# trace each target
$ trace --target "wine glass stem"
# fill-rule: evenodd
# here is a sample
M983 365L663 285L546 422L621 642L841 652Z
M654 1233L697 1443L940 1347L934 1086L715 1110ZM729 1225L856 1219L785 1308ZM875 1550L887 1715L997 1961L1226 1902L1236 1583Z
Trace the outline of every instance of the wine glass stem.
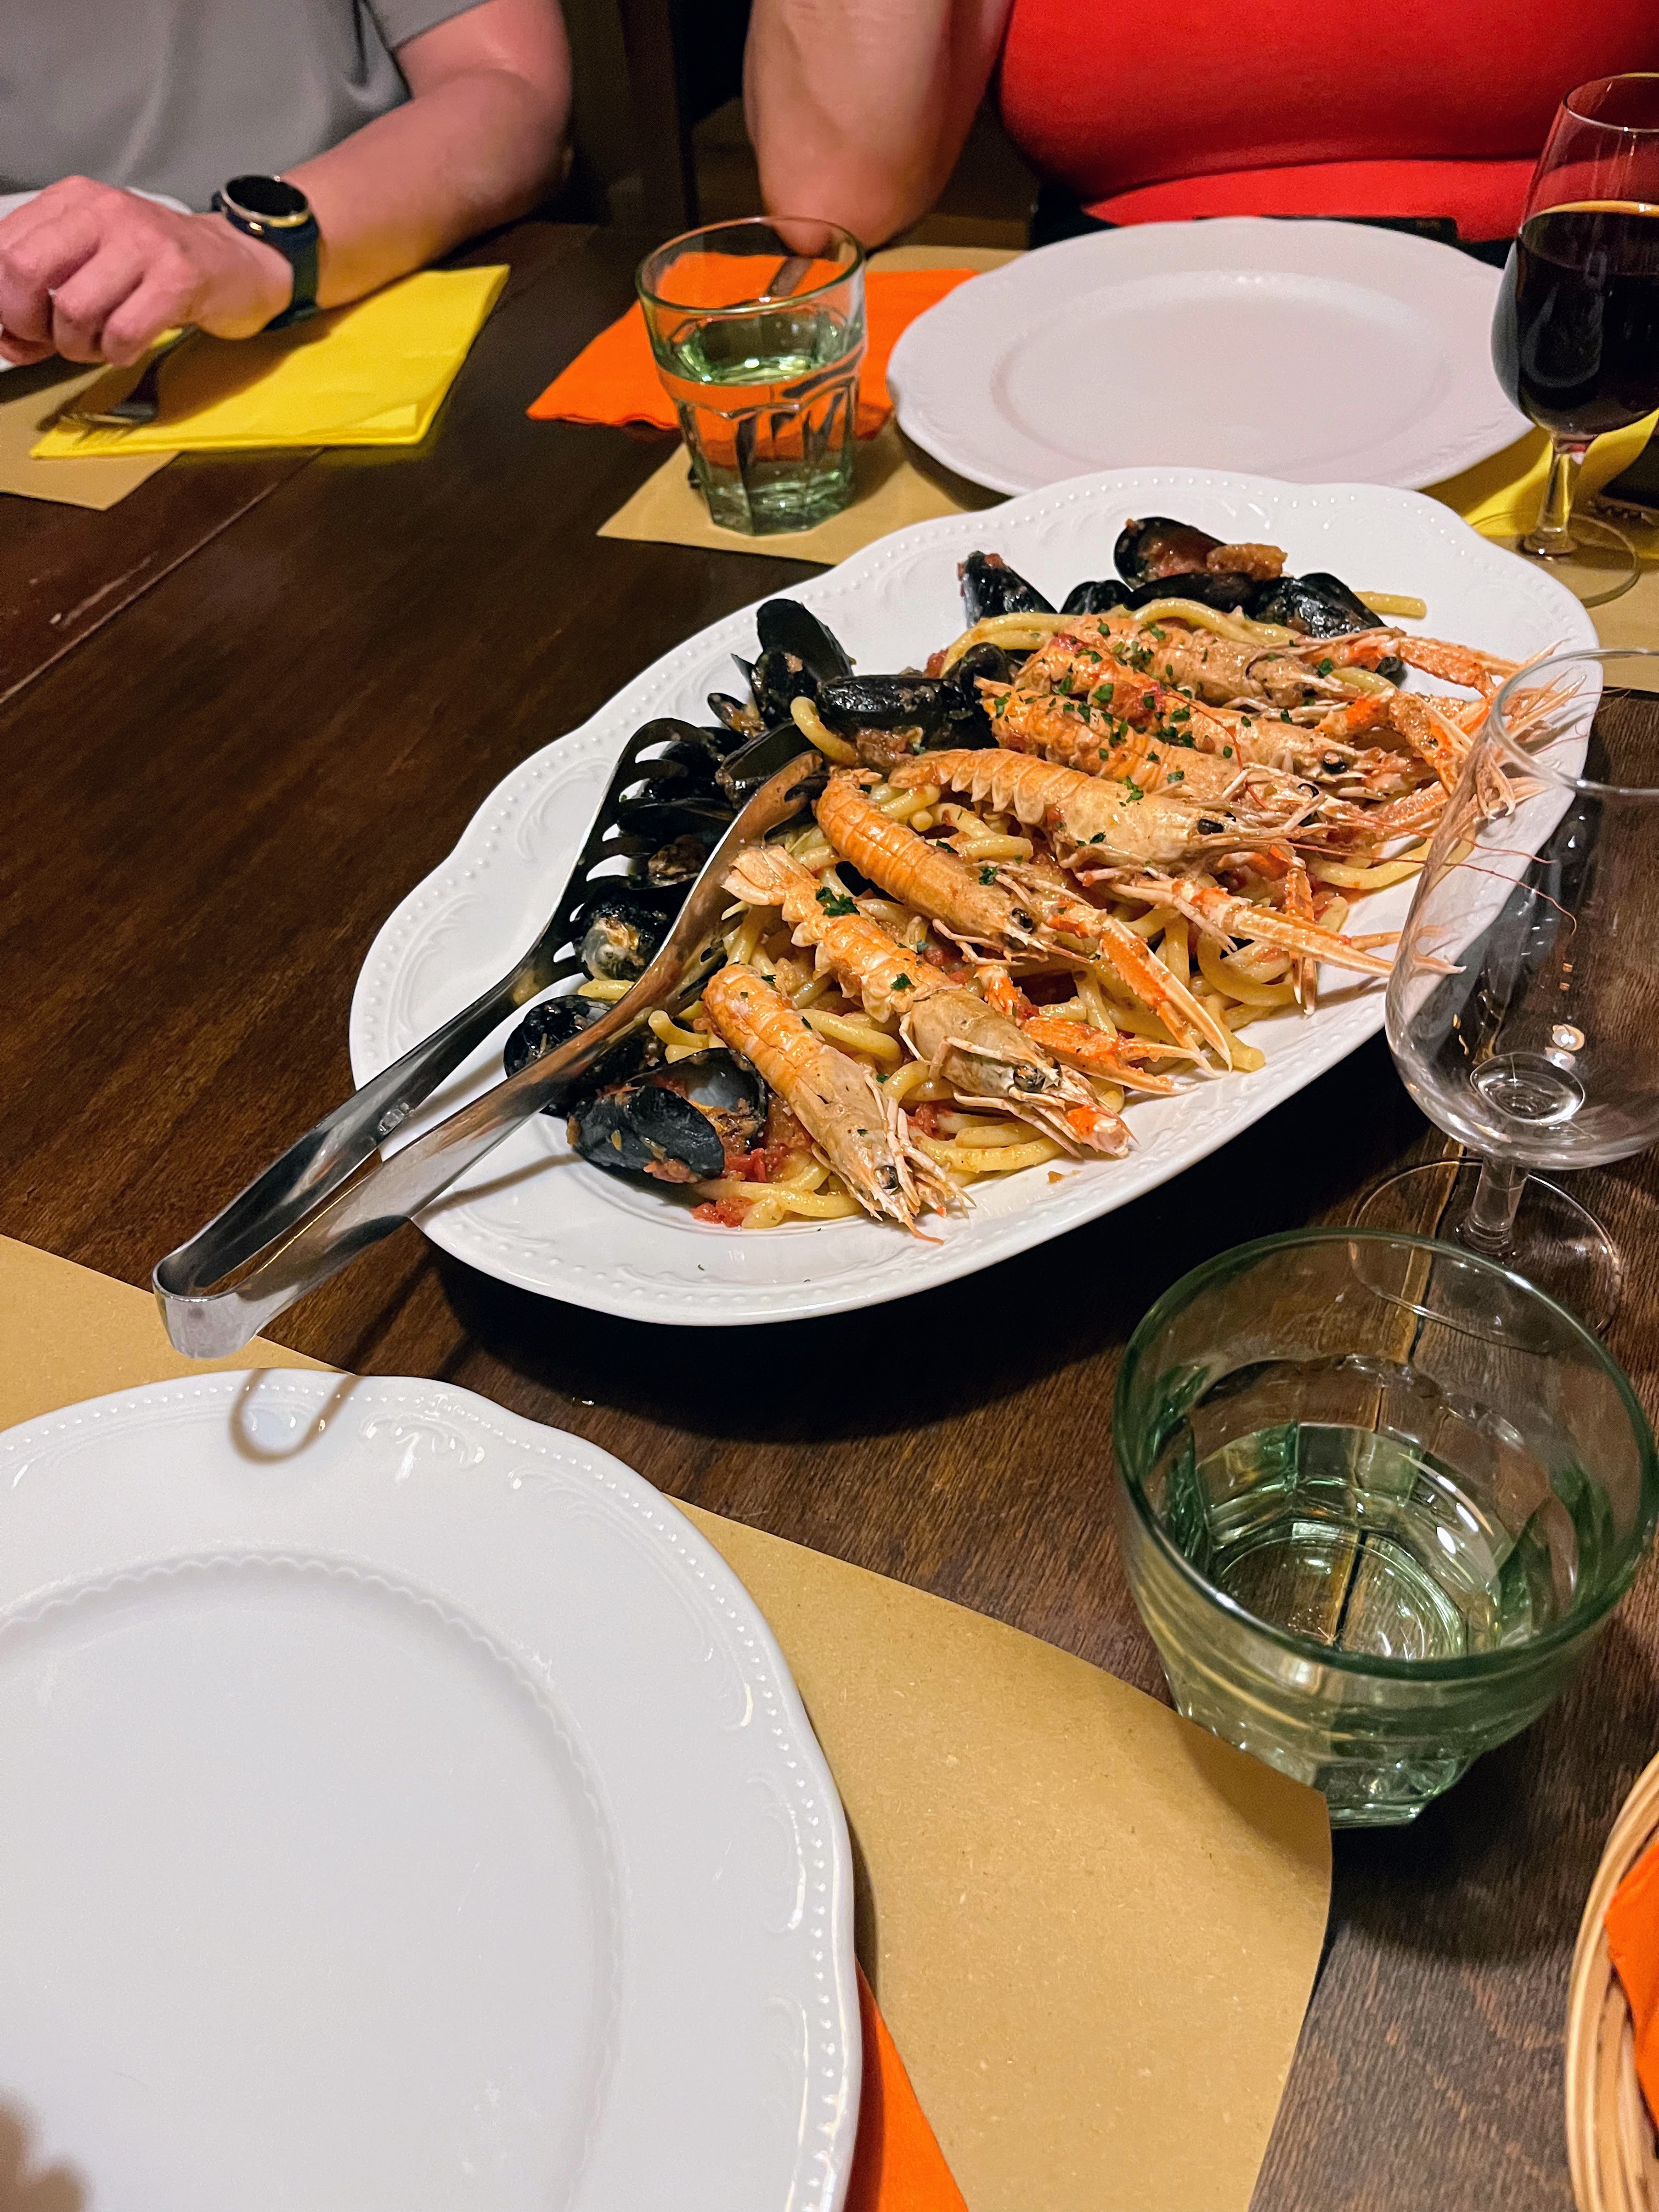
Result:
M1528 1170L1523 1167L1510 1162L1489 1158L1481 1160L1476 1189L1460 1231L1461 1240L1487 1256L1500 1256L1509 1249Z
M1565 557L1578 550L1571 526L1572 497L1579 469L1587 445L1556 439L1553 442L1548 475L1538 519L1534 529L1519 541L1522 551L1541 558Z

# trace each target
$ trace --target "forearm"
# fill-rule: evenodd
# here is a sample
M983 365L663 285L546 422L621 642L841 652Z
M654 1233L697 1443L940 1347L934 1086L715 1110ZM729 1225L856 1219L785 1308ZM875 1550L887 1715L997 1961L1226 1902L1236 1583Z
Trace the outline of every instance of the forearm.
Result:
M564 114L539 88L510 70L487 65L453 77L375 120L338 145L288 173L312 203L321 233L319 301L325 307L347 302L434 258L471 235L526 212L557 173Z
M881 242L918 218L933 203L954 165L994 67L1010 0L755 0L745 58L745 105L765 204L773 213L820 215L839 222L871 246Z

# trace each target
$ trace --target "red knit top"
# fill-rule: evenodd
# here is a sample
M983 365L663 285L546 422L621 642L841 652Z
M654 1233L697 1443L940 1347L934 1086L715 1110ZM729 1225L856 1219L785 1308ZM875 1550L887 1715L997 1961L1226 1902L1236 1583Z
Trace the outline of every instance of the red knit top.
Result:
M1452 216L1466 239L1498 239L1517 228L1528 181L1560 100L1574 87L1607 74L1659 69L1659 0L1015 0L1000 66L1000 106L1006 129L1036 168L1072 189L1089 213L1115 224L1235 214Z

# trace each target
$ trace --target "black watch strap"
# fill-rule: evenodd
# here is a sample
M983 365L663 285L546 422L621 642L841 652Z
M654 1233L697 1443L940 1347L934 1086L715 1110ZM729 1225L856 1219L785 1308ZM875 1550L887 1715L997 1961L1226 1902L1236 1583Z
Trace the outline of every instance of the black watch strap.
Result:
M276 179L236 178L213 196L212 208L243 234L276 248L289 263L294 274L290 304L264 327L268 331L280 330L317 313L319 229L301 194ZM267 216L258 210L268 199L283 195L299 206L279 216Z

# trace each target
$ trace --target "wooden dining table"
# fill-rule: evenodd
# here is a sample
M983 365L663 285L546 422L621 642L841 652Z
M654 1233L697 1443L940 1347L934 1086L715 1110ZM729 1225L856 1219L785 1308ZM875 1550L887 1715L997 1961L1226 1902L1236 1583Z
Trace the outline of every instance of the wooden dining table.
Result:
M578 726L647 663L711 621L817 572L773 556L597 538L596 529L665 458L662 437L526 419L534 395L628 301L642 240L602 230L526 222L474 250L514 271L428 440L412 450L180 459L106 514L0 499L0 1231L134 1284L351 1085L345 1030L355 975L385 915L445 855L485 794L525 756ZM1139 1316L1188 1267L1234 1243L1312 1221L1344 1221L1380 1175L1445 1148L1407 1099L1379 1037L1176 1182L1025 1256L895 1305L739 1333L637 1325L505 1288L404 1231L276 1323L278 1340L348 1370L441 1377L595 1441L670 1493L998 1616L1164 1697L1158 1662L1132 1605L1111 1532L1109 1414L1115 1366ZM1561 2112L1566 1978L1583 1901L1618 1805L1659 1744L1659 1575L1650 1560L1569 1695L1406 1829L1338 1836L1329 1940L1255 2199L1259 2212L1559 2212L1571 2203ZM1650 1412L1659 1409L1659 1171L1644 1155L1577 1183L1624 1243L1631 1276L1609 1340Z

